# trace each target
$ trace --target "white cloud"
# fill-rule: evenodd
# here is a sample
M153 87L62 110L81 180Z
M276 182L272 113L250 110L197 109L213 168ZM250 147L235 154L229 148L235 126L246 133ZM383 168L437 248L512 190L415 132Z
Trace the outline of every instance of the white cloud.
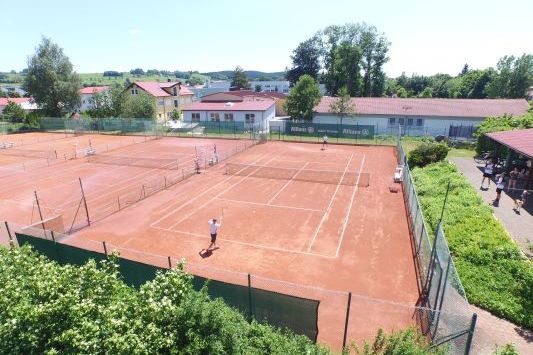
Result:
M140 29L136 28L130 28L132 29L128 29L130 30L128 31L130 35L134 36L142 34L144 32Z

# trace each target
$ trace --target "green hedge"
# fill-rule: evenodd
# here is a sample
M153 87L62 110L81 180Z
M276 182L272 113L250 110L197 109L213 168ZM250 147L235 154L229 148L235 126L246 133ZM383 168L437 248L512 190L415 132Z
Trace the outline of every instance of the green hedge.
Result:
M0 247L0 347L2 353L17 354L55 354L59 353L78 354L252 354L328 354L328 350L314 344L306 337L279 330L256 322L248 323L241 314L224 304L220 299L210 300L205 289L201 292L194 292L192 286L192 277L180 268L164 273L159 273L153 281L145 283L139 290L128 286L121 280L117 264L107 260L97 264L93 259L82 267L67 265L61 266L37 254L27 247L9 250Z
M423 212L428 222L428 228L434 230L437 226L448 181L452 181L443 224L449 246L453 254L455 263L470 302L519 325L533 328L533 268L531 263L521 252L500 223L493 217L491 207L484 202L476 191L454 165L445 162L428 165L424 168L415 168L412 172Z

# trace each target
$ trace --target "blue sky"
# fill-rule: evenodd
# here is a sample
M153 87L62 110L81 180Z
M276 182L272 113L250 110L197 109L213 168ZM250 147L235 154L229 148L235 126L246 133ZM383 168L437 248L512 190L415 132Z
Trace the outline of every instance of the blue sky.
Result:
M63 48L78 72L100 72L106 70L126 71L133 68L212 71L233 69L237 64L249 70L279 71L290 65L290 54L299 43L327 25L351 22L364 22L374 25L385 34L392 44L390 48L390 62L384 67L389 76L398 76L403 70L407 73L432 74L438 72L456 74L466 62L473 68L484 68L495 65L500 57L507 54L533 53L532 21L533 1L521 0L502 1L452 0L431 1L329 0L261 0L146 1L98 0L78 1L50 0L46 1L28 0L17 2L10 0L0 0L0 27L3 31L0 59L0 71L21 70L26 66L27 55L32 54L42 35L49 37Z

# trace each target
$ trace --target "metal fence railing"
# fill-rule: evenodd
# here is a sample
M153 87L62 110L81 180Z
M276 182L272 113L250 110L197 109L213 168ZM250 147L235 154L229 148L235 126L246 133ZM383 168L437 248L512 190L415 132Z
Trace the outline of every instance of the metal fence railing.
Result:
M397 147L398 161L403 167L402 185L407 211L418 274L418 279L422 297L419 304L429 310L426 316L427 326L422 329L431 339L435 346L446 345L453 354L469 354L471 347L477 315L472 312L445 238L445 234L440 222L434 236L428 230L418 198L415 185L409 168L406 155L400 140Z

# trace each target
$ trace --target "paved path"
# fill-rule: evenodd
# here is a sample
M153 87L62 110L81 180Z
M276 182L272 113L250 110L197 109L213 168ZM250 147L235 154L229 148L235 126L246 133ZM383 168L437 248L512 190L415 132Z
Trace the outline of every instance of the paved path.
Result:
M506 190L502 191L500 203L494 207L493 202L496 196L496 185L492 181L489 190L483 190L479 189L482 177L481 165L476 164L472 158L453 158L451 160L478 191L484 201L493 206L494 215L503 225L520 248L529 258L533 258L533 194L529 195L525 208L522 209L519 215L513 210L514 204L514 200L510 197L510 193ZM518 196L521 191L514 191L514 196Z

